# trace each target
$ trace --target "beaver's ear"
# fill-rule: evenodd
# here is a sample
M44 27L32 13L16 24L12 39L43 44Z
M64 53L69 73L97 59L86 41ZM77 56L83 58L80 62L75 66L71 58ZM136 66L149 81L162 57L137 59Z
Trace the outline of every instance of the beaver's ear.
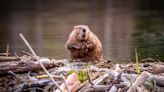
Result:
M72 32L73 31L74 31L76 27L77 26L73 26Z

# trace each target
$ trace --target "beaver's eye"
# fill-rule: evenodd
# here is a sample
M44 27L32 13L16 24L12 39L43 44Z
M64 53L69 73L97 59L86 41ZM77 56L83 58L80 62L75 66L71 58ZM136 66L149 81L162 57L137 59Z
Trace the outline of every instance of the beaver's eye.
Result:
M86 30L86 29L82 29L82 30L85 34Z

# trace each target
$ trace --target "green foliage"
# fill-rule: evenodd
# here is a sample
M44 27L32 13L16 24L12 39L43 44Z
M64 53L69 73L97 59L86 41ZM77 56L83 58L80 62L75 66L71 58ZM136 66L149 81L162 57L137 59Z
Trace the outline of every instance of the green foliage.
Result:
M133 84L134 80L133 76L132 78L132 73L130 76L130 80L131 86Z
M81 83L87 80L87 69L88 71L90 67L89 63L88 66L86 68L79 71L73 69L69 70L69 74L76 73L78 75L78 79ZM90 73L89 75L91 75Z
M70 70L68 71L69 75L75 72L76 74L76 71L74 70Z
M138 76L139 76L141 72L139 66L138 56L137 49L135 49L135 55L136 61L135 68Z
M82 70L78 72L78 78L80 82L83 82L87 80L87 76L85 71L83 70Z

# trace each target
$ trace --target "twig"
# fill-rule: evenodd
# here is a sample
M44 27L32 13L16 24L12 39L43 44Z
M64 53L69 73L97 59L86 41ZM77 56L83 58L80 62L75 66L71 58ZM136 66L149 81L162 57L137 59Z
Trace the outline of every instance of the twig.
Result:
M42 88L39 88L39 87L28 88L21 91L30 91L30 92L33 92L34 91L35 92L36 90L39 90L44 92L49 92L46 90ZM34 91L35 90L35 91Z
M74 89L72 92L79 92L79 89L82 89L80 88L85 87L88 82L89 81L86 81L84 82ZM91 77L91 80L95 80L100 74L98 71L96 74L95 73L93 77Z
M30 50L31 52L35 57L37 61L39 61L40 66L41 66L44 71L50 78L59 90L62 92L62 91L56 82L50 74L46 69L42 63L43 62L40 62L39 58L34 51L30 45L21 33L19 34L22 39Z
M95 80L93 82L94 85L97 85L101 82L108 77L109 77L109 73L105 73L105 74L101 76Z
M95 85L97 85L109 76L109 75L110 74L106 73L105 74L94 80L93 83ZM91 87L93 85L89 84L83 87L83 88L78 91L80 92L84 92L86 89Z
M65 79L63 75L61 73L61 78L63 79L65 86L67 90L67 92L71 92L70 89L69 89Z
M11 53L0 53L0 56L4 56L11 55Z
M16 51L14 54L16 58L21 58L17 55Z
M9 57L4 56L0 56L0 62L3 61L7 61L5 62L10 61L15 61L20 60L20 59L14 56L7 56Z
M34 57L33 54L29 53L25 51L21 51L20 53L33 57Z
M16 74L10 70L8 72L16 78L18 79L18 78Z
M93 85L94 85L91 80L90 76L89 75L89 71L87 69L87 73L86 71L87 74L87 77L90 84Z
M9 45L7 43L6 54L7 58L9 54Z
M111 84L109 85L94 85L90 86L95 90L92 91L100 92L104 92L108 90L110 88L111 88L112 85Z
M22 39L30 50L33 55L37 58L38 57L30 45L21 33L19 34Z

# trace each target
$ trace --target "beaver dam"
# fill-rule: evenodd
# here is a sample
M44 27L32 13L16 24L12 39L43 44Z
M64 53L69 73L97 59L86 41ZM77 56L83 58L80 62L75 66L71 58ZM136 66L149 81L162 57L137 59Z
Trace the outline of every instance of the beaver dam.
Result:
M3 92L164 92L164 62L150 58L145 59L141 61L138 61L138 56L136 52L136 59L134 62L129 60L129 64L112 64L112 61L106 60L102 60L98 63L94 64L92 63L76 62L71 62L68 59L56 60L52 58L42 57L37 56L31 47L22 35L20 35L26 44L29 48L29 52L22 51L18 54L9 53L8 48L5 53L0 53L0 91Z

